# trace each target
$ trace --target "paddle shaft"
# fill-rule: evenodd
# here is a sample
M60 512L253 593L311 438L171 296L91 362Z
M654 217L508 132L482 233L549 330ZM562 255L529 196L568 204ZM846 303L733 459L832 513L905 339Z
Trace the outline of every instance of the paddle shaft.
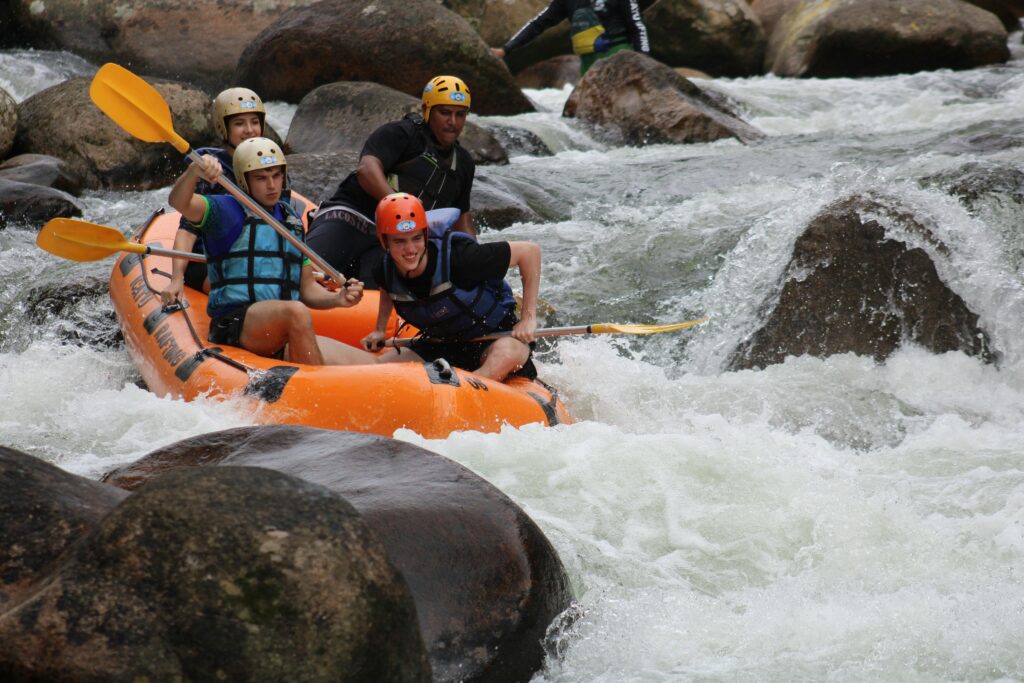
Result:
M542 337L561 336L579 334L588 334L592 333L592 326L588 325L576 326L544 328L536 330L534 334L537 337ZM504 331L486 335L467 340L473 342L494 340L512 335L511 331ZM415 341L415 338L401 338L386 340L383 345L391 347L406 347ZM440 344L445 342L437 340Z
M231 195L263 220L294 246L313 263L340 285L344 284L346 280L340 273L282 225L276 219L225 175L221 174L218 181ZM201 156L194 149L190 149L187 154L188 158L196 163L200 162Z

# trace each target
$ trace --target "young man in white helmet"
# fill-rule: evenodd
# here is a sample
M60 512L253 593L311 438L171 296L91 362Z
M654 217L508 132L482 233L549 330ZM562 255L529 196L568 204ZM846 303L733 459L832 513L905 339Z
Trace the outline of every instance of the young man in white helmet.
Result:
M197 149L198 154L214 156L221 164L222 172L232 176L232 155L239 144L247 139L264 136L266 112L262 101L253 90L238 87L225 90L218 94L213 102L212 115L214 126L222 141L222 147L209 147ZM200 291L209 292L206 263L173 259L173 276L171 282L161 295L165 302L178 300L185 285ZM188 221L182 218L173 248L180 251L192 251L199 254L204 253L199 234ZM195 190L197 194L212 195L228 193L221 185L200 180Z
M209 338L212 343L240 346L258 354L311 365L375 363L375 356L314 333L309 307L323 309L354 306L362 297L362 283L352 279L336 292L328 291L315 280L311 264L295 246L231 195L196 195L195 188L200 179L213 184L224 170L216 157L206 154L199 163L190 165L171 190L168 201L202 236L209 262L210 291L208 309L211 320ZM283 196L287 189L287 161L275 142L258 136L241 142L234 152L232 163L237 184L300 241L304 235L300 213Z
M470 213L470 197L475 171L475 164L469 153L458 144L471 104L470 90L462 80L453 76L436 76L427 83L422 94L422 117L411 114L401 120L384 124L371 134L363 147L357 169L344 179L333 196L322 203L310 226L307 241L314 250L340 271L352 274L365 282L368 288L378 288L373 279L373 269L380 263L383 252L376 236L373 216L380 199L398 190L418 197L428 210L454 207L463 212L454 229L475 236L475 231Z

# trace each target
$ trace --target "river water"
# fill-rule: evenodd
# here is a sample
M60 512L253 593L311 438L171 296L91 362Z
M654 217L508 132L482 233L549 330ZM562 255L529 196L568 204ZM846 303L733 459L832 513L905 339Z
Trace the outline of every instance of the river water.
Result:
M1024 681L1024 524L1024 231L1024 206L993 195L971 212L929 180L971 164L1024 171L1024 52L1015 33L1008 66L871 79L787 80L770 77L704 82L736 103L743 117L769 135L763 143L607 148L578 123L558 116L568 91L529 91L544 112L494 120L531 129L557 153L548 157L520 157L485 172L516 189L548 219L484 237L530 239L544 246L543 299L555 309L547 323L668 322L709 315L712 321L698 330L646 338L564 338L541 353L541 375L559 389L579 423L552 429L535 426L495 434L459 433L438 441L399 431L396 437L428 447L472 468L521 504L557 547L578 597L575 620L551 629L547 666L534 681ZM793 358L764 370L724 372L729 352L757 327L761 304L777 292L795 238L822 207L852 193L878 193L911 212L950 248L944 255L925 243L941 277L976 312L1003 358L997 368L957 353L936 355L908 346L884 363L850 355ZM184 402L155 397L134 384L138 377L124 349L64 343L71 326L98 337L112 330L112 307L103 299L40 321L27 320L23 300L46 282L106 278L112 263L73 264L37 251L30 229L0 230L0 431L2 442L89 478L181 438L253 422L241 406L213 401ZM47 52L0 52L0 83L19 100L66 78L96 69L75 57ZM142 193L87 192L85 219L129 228L167 200L162 190ZM285 131L295 107L274 103L270 122Z

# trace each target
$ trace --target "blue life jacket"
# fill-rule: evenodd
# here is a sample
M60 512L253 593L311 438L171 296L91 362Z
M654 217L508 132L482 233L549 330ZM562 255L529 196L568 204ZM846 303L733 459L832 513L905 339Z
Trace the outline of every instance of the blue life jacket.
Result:
M305 258L300 251L244 205L240 205L246 218L237 228L236 233L214 243L206 242L211 290L209 295L208 312L211 317L229 313L246 305L266 300L298 300L302 266ZM300 212L303 208L280 200L274 210L280 209L283 216L282 224L301 241L305 236Z
M433 215L441 212L427 211L429 225L428 242L435 245L437 253L429 294L426 298L418 298L408 287L388 255L384 255L384 282L382 287L392 299L397 313L406 321L421 330L421 334L428 338L452 340L466 340L494 332L515 306L511 288L504 279L484 281L468 289L459 288L452 280L450 269L451 247L455 240L477 240L468 234L452 230L451 226L458 217L459 212L455 209L454 220L437 220Z

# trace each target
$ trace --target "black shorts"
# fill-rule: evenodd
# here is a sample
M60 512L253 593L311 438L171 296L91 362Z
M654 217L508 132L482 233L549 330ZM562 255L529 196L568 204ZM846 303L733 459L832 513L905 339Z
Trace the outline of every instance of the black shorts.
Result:
M221 345L229 345L243 348L240 338L249 305L235 311L211 319L208 339L212 344ZM285 347L283 347L269 357L283 360Z
M240 339L248 306L211 319L208 338L211 343L235 346L241 346Z
M383 259L384 252L377 237L374 223L350 211L326 208L311 223L306 238L306 244L319 255L346 277L354 277L362 281L367 289L379 289L373 274L375 268L379 266Z
M431 362L438 358L445 358L452 366L472 371L480 367L483 354L493 341L441 343L430 341L424 338L418 338L407 347L414 352L426 362ZM530 353L524 365L519 369L511 373L508 377L523 377L529 379L537 379L537 371L532 359L535 342L529 343ZM499 326L496 331L506 331L511 330L517 320L514 314L510 314Z

